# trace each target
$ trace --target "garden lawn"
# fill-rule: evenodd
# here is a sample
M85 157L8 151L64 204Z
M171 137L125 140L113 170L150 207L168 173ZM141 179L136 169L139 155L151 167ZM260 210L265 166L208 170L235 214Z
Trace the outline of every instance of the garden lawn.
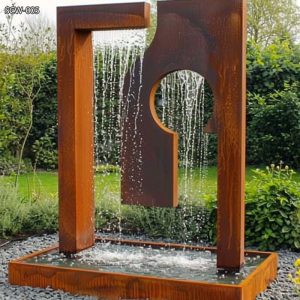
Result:
M40 172L25 174L21 175L19 179L19 194L28 199L34 195L38 196L56 198L58 189L58 177L56 172L46 172L38 171ZM117 173L111 173L107 174L97 174L95 182L96 197L108 196L108 194L117 195L120 189L120 175ZM204 194L211 194L216 191L217 173L217 167L209 167L206 181L202 184ZM196 171L192 177L188 176L191 181L190 183L191 189L196 195L193 195L193 198L197 198L197 193L199 194L200 178ZM247 167L246 179L249 184L253 176L253 172L250 172L257 167ZM2 180L7 183L14 183L14 177L3 177ZM183 191L183 184L182 180L184 171L180 170L180 191ZM300 182L300 174L295 174L295 179Z

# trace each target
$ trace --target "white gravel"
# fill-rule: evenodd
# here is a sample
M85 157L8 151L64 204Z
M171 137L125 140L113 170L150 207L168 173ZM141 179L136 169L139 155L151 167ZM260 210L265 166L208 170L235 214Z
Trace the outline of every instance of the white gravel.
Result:
M277 300L281 299L288 300L299 300L300 298L298 294L296 293L295 288L292 282L288 278L289 274L293 274L295 272L294 263L296 259L300 257L300 253L297 253L285 251L279 251L279 267L278 274L277 278L265 292L256 299L259 300Z
M83 299L81 300L90 299L97 299L94 297L90 297L76 296L65 293L61 291L55 291L49 288L47 289L42 289L26 287L12 286L8 284L7 274L7 270L8 262L11 260L44 248L53 244L57 242L57 235L43 235L45 236L29 238L27 240L19 242L15 242L11 245L0 249L0 300L8 299L11 300L27 300L58 299L68 300L75 299Z
M44 235L44 236L28 238L27 240L12 243L0 249L0 300L9 299L13 300L20 299L25 300L60 299L68 300L71 299L83 299L81 300L90 299L88 300L95 299L95 297L90 297L76 296L60 291L55 291L49 288L47 289L39 289L27 287L22 287L12 286L8 284L7 275L7 263L11 260L44 248L57 242L57 235ZM300 255L300 254L286 251L279 252L280 258L278 277L268 290L258 297L257 300L300 300L299 296L296 293L293 285L288 278L289 274L294 272L293 263Z

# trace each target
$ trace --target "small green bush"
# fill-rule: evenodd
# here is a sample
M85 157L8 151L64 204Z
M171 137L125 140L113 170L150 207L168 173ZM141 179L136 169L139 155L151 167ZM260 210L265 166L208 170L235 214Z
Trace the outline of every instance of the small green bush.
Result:
M58 229L58 210L57 199L39 199L38 201L32 202L28 204L28 217L24 218L22 226L24 233L32 233L36 234L45 233L55 233Z
M13 175L17 169L18 164L18 160L15 158L9 155L5 155L7 156L1 156L0 159L0 175ZM22 164L22 170L25 168L24 164Z
M186 206L181 206L177 208L158 208L130 207L125 208L123 215L124 220L122 227L129 232L142 233L155 238L162 238L188 242L209 242L210 239L209 234L211 226L209 215L209 211L203 206L195 206L190 205Z
M209 209L202 205L193 205L181 206L177 208L146 208L142 206L135 206L121 205L118 199L114 199L110 201L101 198L96 204L96 229L101 230L118 233L120 230L124 233L131 234L144 234L150 237L157 238L162 238L188 242L188 241L209 242L212 227Z
M18 168L18 164L19 160L18 158L8 155L6 156L0 156L0 176L6 175L4 176L12 175L16 174ZM23 159L21 163L21 165L20 174L24 174L32 171L32 167L31 162L29 159Z
M0 236L5 237L16 234L21 232L23 220L27 213L27 211L24 207L23 203L18 194L16 189L13 189L10 185L2 184L0 191Z
M293 180L293 176L294 172L287 167L283 168L282 164L276 167L273 165L265 171L260 170L256 170L254 178L247 190L246 213L246 237L247 245L256 246L262 250L273 250L285 248L295 250L300 250L300 190L299 183Z
M3 183L0 179L1 186L0 189L0 237L7 237L25 233L29 234L52 233L58 230L58 208L56 199L42 199L37 196L29 200L20 196L17 191L12 185Z
M118 201L107 201L107 199L100 198L102 199L96 203L95 212L95 221L96 229L98 230L102 230L106 231L115 232L119 231L120 223L120 218L122 214L122 208Z

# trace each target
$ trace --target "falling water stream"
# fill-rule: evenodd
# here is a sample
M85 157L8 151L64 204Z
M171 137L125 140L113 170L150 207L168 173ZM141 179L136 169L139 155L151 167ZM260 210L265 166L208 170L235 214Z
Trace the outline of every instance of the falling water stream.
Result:
M205 121L205 79L197 73L187 70L182 70L167 75L161 82L160 87L156 94L156 111L162 123L171 130L178 133L179 137L179 164L180 170L179 183L180 201L183 207L183 220L186 220L187 209L193 210L193 203L203 202L203 196L207 173L207 158L208 136L204 131ZM187 227L188 220L183 223L185 241L189 241L189 233ZM196 180L198 186L192 186Z
M96 176L95 185L99 185L103 188L95 198L103 198L116 203L118 208L119 230L120 238L122 233L121 220L121 211L120 190L112 190L111 187L116 185L117 180L119 187L121 174L119 166L120 162L121 143L123 138L121 135L121 118L126 116L127 105L121 104L124 97L129 99L128 95L123 94L124 83L126 74L130 72L130 86L134 80L138 80L142 85L142 72L139 78L134 78L132 74L135 66L135 62L139 60L142 62L146 46L146 42L147 32L145 28L141 30L130 30L108 31L96 32L93 34L94 56L95 63L94 68L95 79L94 104L95 109L94 113L95 119L95 163L96 173L103 169L101 176ZM111 174L111 170L105 169L105 166L114 165L115 174ZM130 87L128 93L132 93ZM136 150L138 153L138 144ZM137 182L137 186L141 183Z
M129 86L128 96L123 94L125 76L130 73L130 86L135 81L139 81L142 88L143 75L141 71L139 78L134 78L135 62L143 62L144 52L151 42L155 32L155 27L149 30L145 29L134 30L102 31L93 33L95 89L94 93L95 109L94 113L95 121L95 168L96 172L95 183L95 189L96 201L102 201L102 208L100 214L112 213L110 207L115 207L114 211L118 211L115 216L119 221L117 230L121 239L122 229L122 219L120 195L120 156L122 140L127 139L121 135L122 118L126 117L127 103L122 99L130 99L131 90ZM188 215L192 215L193 203L202 204L207 171L207 149L208 137L204 132L205 92L205 79L198 74L187 70L170 73L162 80L156 95L156 112L162 123L170 129L177 132L179 136L179 165L180 169L179 184L180 202L183 223L183 242L191 241L188 226ZM137 158L136 171L137 173L142 161L139 145L135 145L133 155ZM139 112L139 94L136 98L137 106L135 110L137 120ZM142 190L142 182L136 182L136 190ZM152 12L152 17L156 16L155 8ZM111 229L116 231L116 227Z
M184 70L168 74L161 82L160 87L160 91L157 92L156 109L158 115L165 126L178 133L180 141L179 144L179 163L182 173L180 184L181 199L185 202L192 198L201 198L207 173L207 154L208 136L204 131L205 93L204 94L205 81L203 77L196 73L188 70ZM199 185L192 195L190 190L193 190L190 185L194 175L197 175Z
M111 202L115 202L118 208L119 229L120 237L122 232L121 217L120 190L111 189L112 185L116 186L116 181L120 181L119 158L122 140L127 138L121 136L121 118L126 117L127 104L122 103L122 98L130 99L131 88L126 96L122 93L126 74L130 73L130 84L138 79L142 88L143 75L141 71L139 78L133 78L135 63L138 59L142 63L147 43L147 30L124 30L120 31L106 31L94 33L93 40L94 44L95 70L95 113L95 164L96 172L102 169L101 176L96 176L95 186L99 185L103 188L96 195L96 199L103 198L107 199ZM205 92L205 79L198 74L187 70L170 73L162 80L156 95L156 112L162 123L169 128L178 133L180 139L179 148L180 174L179 178L180 204L182 208L184 227L183 237L185 242L190 241L186 217L187 209L192 210L192 203L201 203L203 196L207 171L207 147L208 137L204 132ZM143 158L140 155L139 145L136 145L134 155L137 159L137 172ZM112 164L116 167L114 175L104 167ZM136 104L136 119L139 113L139 95L137 95ZM136 189L142 190L142 182L136 182Z
M128 71L132 74L135 61L139 59L142 60L146 45L146 30L122 30L118 31L109 31L97 32L93 34L95 65L95 121L95 148L96 166L111 163L112 160L119 164L119 155L121 148L121 123L122 107L121 103L123 98L123 89L125 77Z

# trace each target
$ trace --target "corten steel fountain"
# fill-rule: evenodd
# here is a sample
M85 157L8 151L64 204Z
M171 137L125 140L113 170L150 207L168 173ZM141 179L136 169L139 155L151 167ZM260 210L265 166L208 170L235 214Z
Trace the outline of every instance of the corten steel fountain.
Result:
M212 0L208 3L204 0L176 1L170 0L158 2L158 24L155 38L145 54L142 66L137 62L134 72L138 73L143 69L143 86L136 82L131 89L140 94L139 115L134 119L134 102L128 106L128 118L124 118L123 133L127 137L122 146L122 175L121 190L123 203L165 207L176 207L178 203L177 171L178 167L177 134L162 125L155 112L154 97L160 80L169 73L179 70L188 69L203 75L213 90L215 102L213 116L206 126L207 132L215 132L218 136L218 230L217 249L209 248L213 252L217 252L217 267L226 270L239 270L244 264L245 255L252 256L259 255L265 259L248 277L238 284L223 284L119 273L31 263L31 259L57 250L69 255L91 247L103 239L94 237L93 138L93 72L92 31L113 29L144 28L150 24L150 6L146 3L117 4L58 8L58 90L59 112L59 198L60 204L59 245L49 248L14 261L9 264L9 280L11 284L60 289L74 293L94 295L107 299L149 299L246 300L254 299L277 275L277 254L244 250L244 214L246 81L246 0ZM168 247L162 243L104 239L122 245ZM133 146L138 140L141 144L143 161L137 173L136 158L132 156ZM204 250L208 248L180 245L167 245L176 249ZM135 181L142 179L142 190L135 188ZM126 79L125 90L129 87L129 78ZM135 124L137 133L133 134Z

